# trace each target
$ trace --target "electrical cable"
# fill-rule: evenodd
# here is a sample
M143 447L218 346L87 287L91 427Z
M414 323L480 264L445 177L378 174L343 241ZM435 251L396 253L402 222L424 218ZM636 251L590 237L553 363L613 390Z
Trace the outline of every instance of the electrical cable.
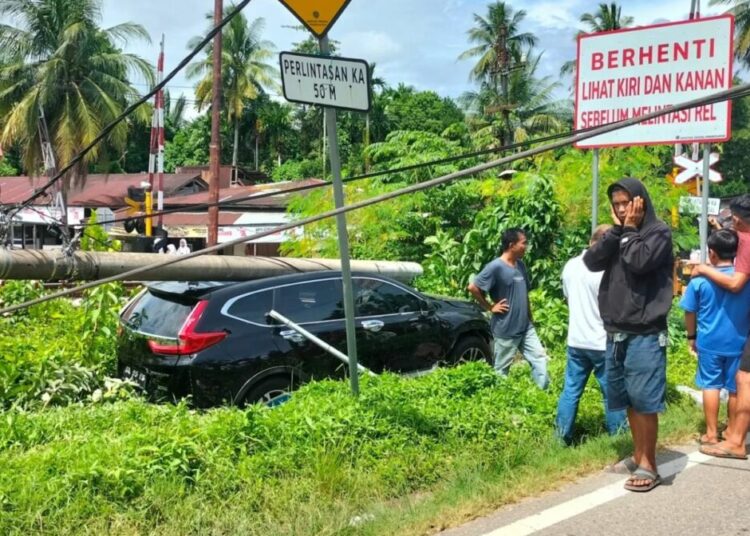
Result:
M735 88L722 91L668 108L662 109L569 137L549 144L534 148L427 181L373 197L350 205L327 211L321 214L301 219L249 236L239 238L182 256L176 256L113 276L89 282L83 285L0 309L0 315L6 314L47 301L65 296L104 284L131 278L145 272L218 251L230 247L292 229L399 197L438 186L525 158L563 147L616 130L630 126L671 113L733 98L750 93L750 84L744 84Z

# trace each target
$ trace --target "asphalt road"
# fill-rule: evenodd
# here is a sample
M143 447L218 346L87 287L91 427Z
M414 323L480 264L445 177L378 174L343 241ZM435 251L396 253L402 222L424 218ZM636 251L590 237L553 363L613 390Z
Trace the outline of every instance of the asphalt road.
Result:
M663 481L662 485L647 493L635 493L624 490L622 486L627 477L606 470L569 485L558 491L502 508L490 516L476 520L458 528L442 532L440 536L519 536L532 534L548 536L621 535L657 535L690 534L710 536L750 536L750 460L730 460L713 458L699 453L697 444L675 447L661 452L657 458Z

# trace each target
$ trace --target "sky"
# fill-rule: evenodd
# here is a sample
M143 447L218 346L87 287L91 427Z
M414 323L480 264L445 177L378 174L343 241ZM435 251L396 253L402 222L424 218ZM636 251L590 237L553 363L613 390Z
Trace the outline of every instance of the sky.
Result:
M403 83L421 90L433 90L442 96L457 97L475 87L469 79L472 60L456 60L470 46L466 32L472 27L474 13L485 16L490 0L352 0L329 32L329 38L339 41L341 56L361 59L377 64L376 74L392 86ZM161 35L165 34L166 72L170 71L188 52L187 43L191 37L204 34L209 26L206 16L213 8L213 0L102 0L103 27L107 27L127 21L142 24L152 36L152 43L131 42L124 49L141 56L155 64ZM582 27L579 22L581 14L595 11L599 2L591 0L521 0L508 2L515 10L523 9L527 13L520 30L534 33L539 39L538 50L545 51L538 72L558 80L560 65L576 56L574 35ZM289 28L299 23L278 0L253 0L243 12L250 19L261 17L265 20L264 38L274 43L276 52L292 50L293 43L304 40L308 33ZM690 0L627 0L622 14L634 17L636 25L688 19ZM172 95L183 93L192 98L192 82L180 74L172 83ZM720 14L727 6L707 6L708 0L703 0L703 15ZM558 93L559 98L566 98L570 82L566 80ZM147 90L145 83L138 89Z

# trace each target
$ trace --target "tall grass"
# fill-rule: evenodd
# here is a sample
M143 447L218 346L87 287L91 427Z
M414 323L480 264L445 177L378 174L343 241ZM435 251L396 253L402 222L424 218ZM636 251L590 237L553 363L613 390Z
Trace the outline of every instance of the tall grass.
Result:
M468 504L495 505L539 488L527 482L548 482L614 461L628 449L628 437L604 438L602 446L563 450L551 436L559 382L547 393L532 385L526 366L516 366L509 378L498 378L487 364L472 363L412 380L390 375L363 379L361 397L353 399L345 382L321 382L306 386L281 408L225 408L199 413L183 405L153 405L137 400L97 405L54 408L39 412L6 411L0 420L0 533L217 534L313 534L389 532L395 522L422 532L425 520L449 514L454 503L460 519ZM602 432L602 412L599 394L591 385L580 406L580 436L593 438ZM552 363L553 377L560 378L563 364L560 358ZM679 431L696 426L691 417ZM679 407L679 398L672 394L672 407Z

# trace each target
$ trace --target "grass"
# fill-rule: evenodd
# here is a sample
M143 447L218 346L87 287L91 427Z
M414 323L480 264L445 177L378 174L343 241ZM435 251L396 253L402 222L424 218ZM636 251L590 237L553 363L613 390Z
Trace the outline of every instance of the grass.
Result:
M499 379L487 365L471 364L411 380L389 375L363 379L360 399L351 398L346 382L320 382L305 387L289 402L274 410L257 407L242 410L227 407L199 413L184 406L156 406L137 400L95 405L78 405L35 411L11 410L0 414L0 534L113 534L423 534L454 525L525 496L532 495L613 463L628 453L629 437L602 437L603 419L601 400L592 382L584 396L579 413L580 446L563 449L550 434L564 365L560 355L551 362L553 385L546 394L532 386L526 365L515 367L509 379ZM670 388L669 406L662 428L662 443L672 443L698 431L702 413ZM685 377L691 364L680 355L670 361L670 376Z
M465 523L480 516L488 514L505 505L561 487L581 477L603 469L632 452L629 435L615 437L597 436L574 448L566 448L553 441L544 444L523 466L516 468L488 468L480 464L459 469L455 477L430 494L415 502L409 498L377 509L374 521L355 533L366 535L384 535L388 534L413 535L429 534ZM695 438L695 430L702 424L702 415L692 402L682 400L671 404L660 425L660 448Z

